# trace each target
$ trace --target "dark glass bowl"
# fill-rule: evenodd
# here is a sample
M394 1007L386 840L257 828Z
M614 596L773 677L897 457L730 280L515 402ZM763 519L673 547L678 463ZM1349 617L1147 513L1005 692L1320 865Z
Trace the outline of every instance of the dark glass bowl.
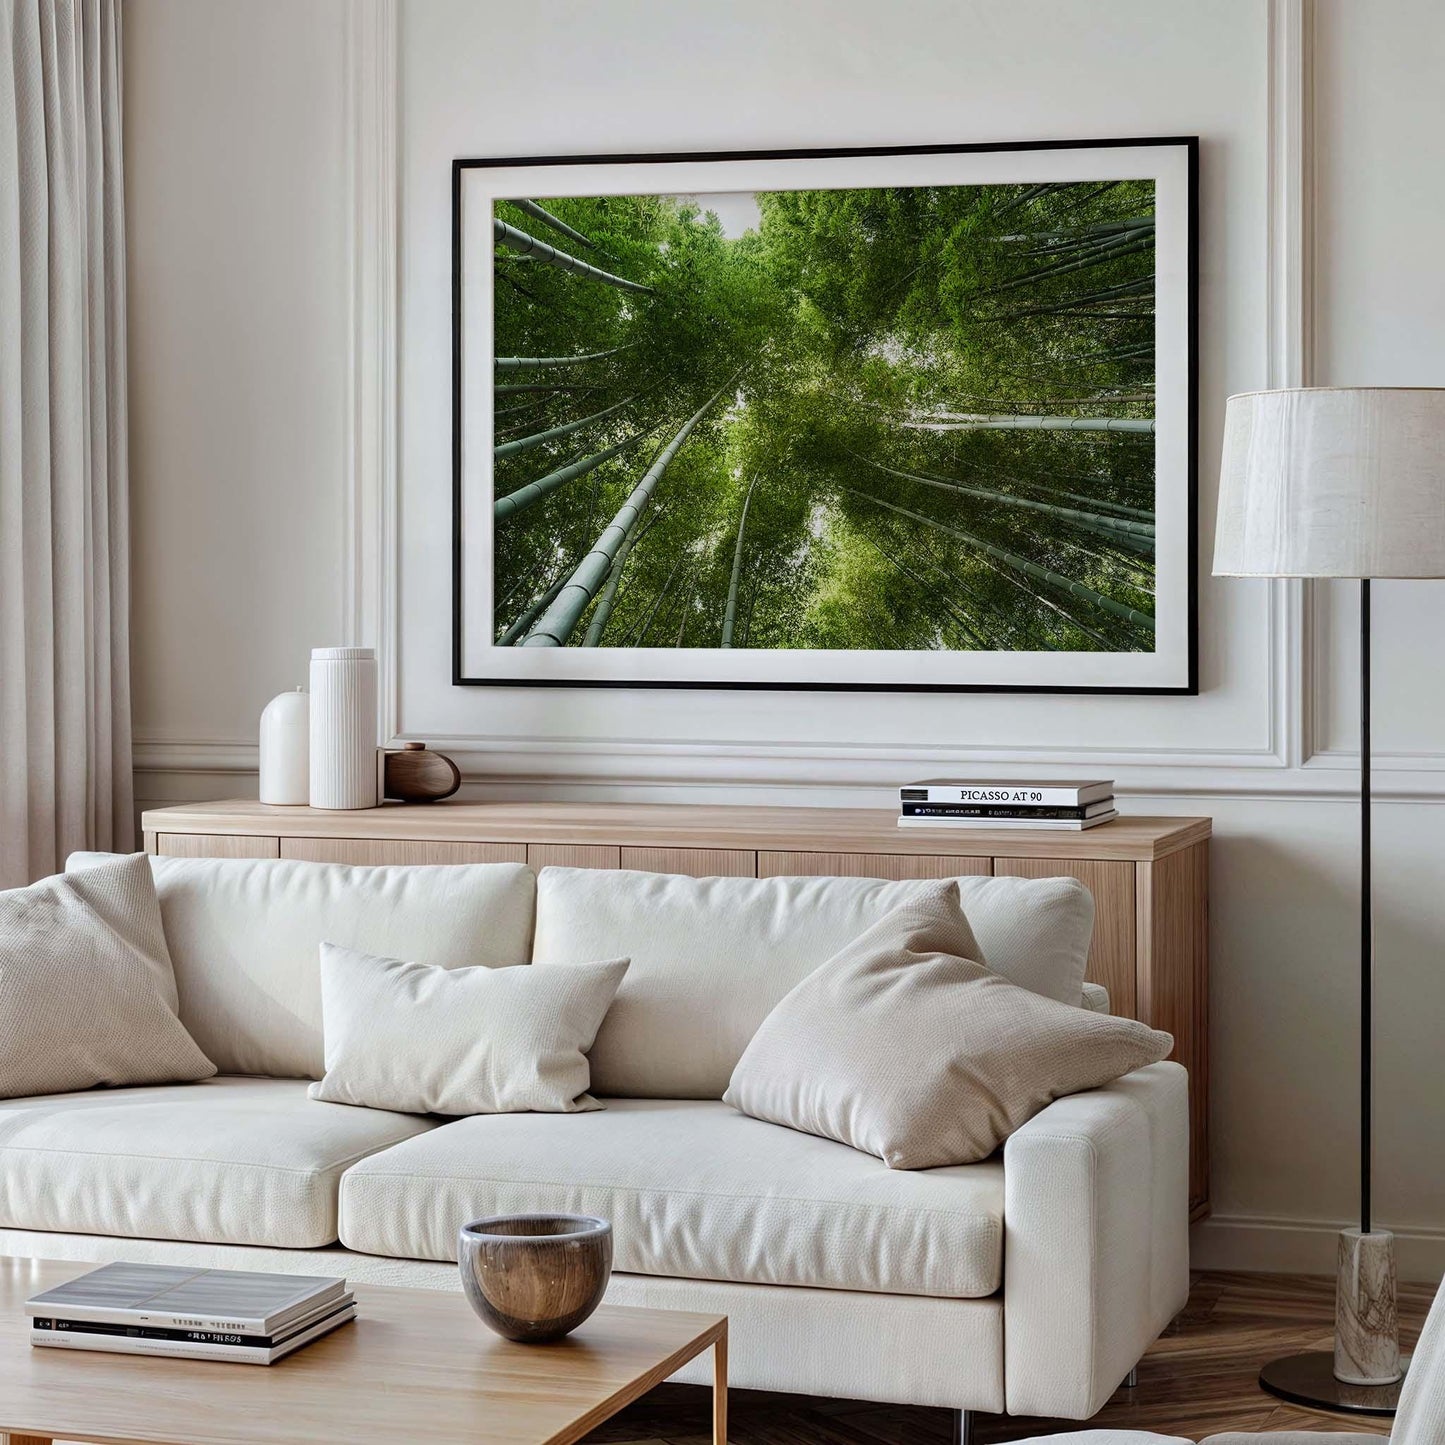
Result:
M561 1338L585 1321L600 1303L610 1277L612 1262L612 1228L608 1220L587 1216L541 1213L484 1218L463 1226L459 1234L458 1259L464 1291L470 1305L486 1325L507 1339L533 1344Z

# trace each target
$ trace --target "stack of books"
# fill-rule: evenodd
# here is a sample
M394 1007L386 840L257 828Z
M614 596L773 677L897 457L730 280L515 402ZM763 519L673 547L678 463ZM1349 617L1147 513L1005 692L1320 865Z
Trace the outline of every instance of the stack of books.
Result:
M1081 831L1117 818L1112 780L1034 782L1030 781L977 781L938 779L903 786L900 790L900 827L983 829L1031 828L1064 831Z
M25 1308L31 1319L31 1344L36 1346L270 1364L355 1317L354 1297L343 1279L137 1264L113 1263L28 1299Z

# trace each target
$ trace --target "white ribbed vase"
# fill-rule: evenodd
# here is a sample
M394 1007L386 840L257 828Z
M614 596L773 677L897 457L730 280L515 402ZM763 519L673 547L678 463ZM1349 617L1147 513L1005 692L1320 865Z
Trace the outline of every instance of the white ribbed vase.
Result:
M310 802L312 807L337 810L370 808L377 805L377 675L374 649L359 647L313 648L310 666Z

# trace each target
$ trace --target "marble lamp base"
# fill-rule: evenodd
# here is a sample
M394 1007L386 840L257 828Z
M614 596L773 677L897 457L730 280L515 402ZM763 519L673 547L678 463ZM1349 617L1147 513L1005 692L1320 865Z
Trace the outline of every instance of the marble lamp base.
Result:
M1362 1386L1383 1386L1398 1383L1402 1376L1398 1335L1397 1284L1393 1234L1387 1231L1344 1230L1339 1234L1337 1259L1336 1328L1333 1372L1342 1383Z
M1261 1372L1260 1383L1265 1390L1292 1402L1329 1410L1376 1415L1395 1414L1405 1368L1399 1351L1394 1236L1386 1231L1342 1230L1338 1242L1335 1345L1333 1353L1313 1352L1284 1357L1268 1363Z

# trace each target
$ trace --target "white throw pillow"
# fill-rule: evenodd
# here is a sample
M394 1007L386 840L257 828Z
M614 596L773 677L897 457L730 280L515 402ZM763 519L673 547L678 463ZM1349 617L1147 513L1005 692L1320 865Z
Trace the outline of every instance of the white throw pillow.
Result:
M734 1072L724 1100L747 1115L841 1142L881 1158L892 1168L916 1169L973 1163L991 1155L1017 1129L1056 1098L1095 1087L1168 1056L1173 1038L1139 1023L1060 1003L1014 985L975 961L978 950L954 882L932 885L885 916L794 988L765 1019Z
M308 1090L313 1099L402 1112L457 1116L528 1111L569 1113L601 1108L590 1095L587 1053L628 966L626 959L539 971L529 966L445 968L379 957L323 942L320 954L326 1074Z
M318 949L323 940L441 966L526 964L531 942L535 888L534 874L522 864L355 866L294 860L155 857L151 859L168 946L180 989L180 1019L223 1073L317 1079L324 1070ZM109 860L110 854L74 854L70 869Z
M177 990L147 856L137 853L76 874L56 875L24 888L0 892L0 1097L10 1098L70 1092L102 1085L118 1086L196 1081L217 1071L177 1018Z
M593 1087L599 1094L629 1097L719 1099L746 1045L775 1004L800 980L903 901L937 885L934 881L887 881L848 877L699 878L640 872L548 867L539 872L534 965L627 955L633 962L591 1054ZM1094 919L1094 897L1074 878L962 877L958 889L987 966L1015 983L1065 1003L1079 1005Z

